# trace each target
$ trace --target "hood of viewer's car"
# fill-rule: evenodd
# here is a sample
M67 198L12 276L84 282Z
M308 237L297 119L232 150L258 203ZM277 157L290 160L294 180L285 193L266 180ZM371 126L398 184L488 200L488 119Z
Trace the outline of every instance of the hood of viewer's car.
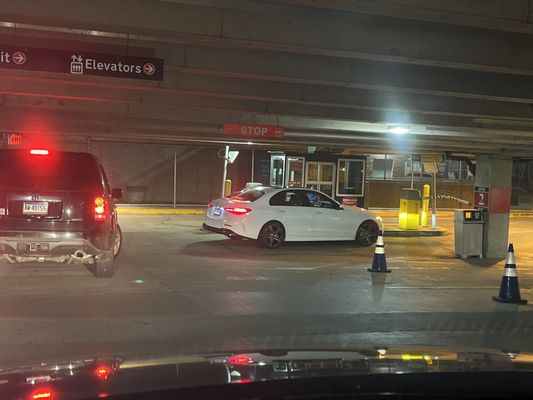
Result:
M401 347L369 346L358 348L322 348L222 351L205 353L142 357L125 355L100 357L85 357L60 361L38 361L32 364L0 368L0 399L50 398L55 399L98 397L104 397L120 394L169 389L275 380L288 380L311 377L386 374L433 373L496 371L533 371L533 354L499 350L419 347Z

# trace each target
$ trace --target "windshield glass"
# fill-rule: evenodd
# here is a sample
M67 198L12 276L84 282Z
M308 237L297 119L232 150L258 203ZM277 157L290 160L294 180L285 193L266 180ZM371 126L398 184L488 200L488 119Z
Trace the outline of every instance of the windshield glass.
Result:
M39 189L62 190L81 190L98 187L101 181L95 161L89 154L67 154L33 155L25 152L11 151L0 151L0 171L4 171L0 176L0 187L7 188L29 190Z
M248 189L241 191L230 197L230 200L233 200L248 201L252 202L258 199L264 195L265 193L264 191L257 189Z

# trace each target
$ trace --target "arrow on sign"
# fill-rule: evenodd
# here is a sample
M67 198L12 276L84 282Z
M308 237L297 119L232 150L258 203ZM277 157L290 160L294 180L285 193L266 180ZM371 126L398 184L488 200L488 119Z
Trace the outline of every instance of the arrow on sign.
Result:
M143 69L144 73L149 76L153 75L155 72L155 66L151 63L146 63L145 65L144 63Z
M26 56L24 53L20 52L15 52L13 55L13 62L18 65L21 65L25 63L26 61Z

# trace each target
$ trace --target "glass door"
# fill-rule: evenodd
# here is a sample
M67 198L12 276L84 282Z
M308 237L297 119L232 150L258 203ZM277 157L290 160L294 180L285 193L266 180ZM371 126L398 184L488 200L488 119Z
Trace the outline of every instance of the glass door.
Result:
M270 178L270 186L275 187L283 187L284 182L285 162L285 157L284 153L279 155L271 155Z
M322 192L332 197L333 197L334 182L335 170L335 164L326 162L307 162L306 173L306 187L314 189Z
M287 187L304 187L304 169L305 157L292 157L288 156L287 158L286 171L287 169L286 184Z

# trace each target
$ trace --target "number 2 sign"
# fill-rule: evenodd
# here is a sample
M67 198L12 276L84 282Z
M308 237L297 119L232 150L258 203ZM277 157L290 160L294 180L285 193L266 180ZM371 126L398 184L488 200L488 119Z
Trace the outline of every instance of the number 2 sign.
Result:
M488 208L489 206L489 194L490 188L488 187L475 187L474 205L478 208Z

